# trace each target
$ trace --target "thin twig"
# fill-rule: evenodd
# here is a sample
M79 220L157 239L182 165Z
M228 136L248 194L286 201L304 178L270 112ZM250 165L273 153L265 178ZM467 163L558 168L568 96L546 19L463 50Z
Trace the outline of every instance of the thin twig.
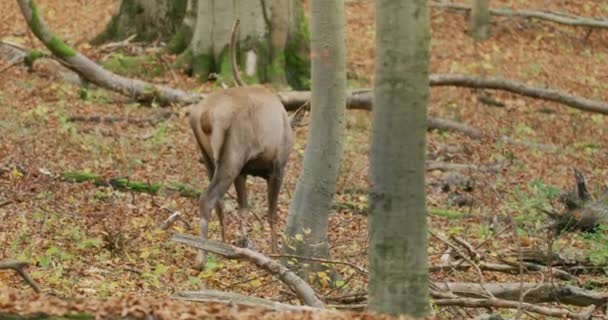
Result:
M481 270L477 264L467 257L464 253L459 250L459 248L445 239L434 233L430 230L427 231L434 237L440 241L453 248L461 257L461 258L465 260L475 268L478 274L480 285L482 289L486 292L489 297L494 298L493 294L486 289L485 286L485 282L482 271Z

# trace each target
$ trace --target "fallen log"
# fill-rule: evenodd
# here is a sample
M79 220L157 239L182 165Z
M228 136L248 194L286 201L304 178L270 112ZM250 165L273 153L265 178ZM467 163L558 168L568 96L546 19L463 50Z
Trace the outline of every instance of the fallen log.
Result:
M528 262L521 262L523 265L524 273L535 272L549 272L558 279L566 281L577 281L576 277L565 271L557 268L549 267ZM481 261L476 264L478 268L483 271L499 272L516 275L521 273L519 262L511 264L503 264ZM472 264L462 261L442 265L432 266L429 267L429 272L433 272L455 270L467 270L475 267L471 265Z
M522 300L527 303L543 303L558 302L569 305L578 306L602 305L608 303L608 293L602 293L586 290L579 287L568 285L562 285L550 283L484 283L485 291L479 283L446 283L434 282L435 290L447 291L452 293L461 297L474 298L483 298L487 296L486 290L490 292L495 298L514 301L519 301L522 293L526 293Z
M172 241L226 257L233 259L241 259L250 261L274 276L293 289L300 300L308 306L318 308L324 308L324 304L317 297L314 291L307 283L294 273L281 264L266 256L259 252L244 248L237 247L227 244L198 237L176 233L171 238Z
M603 19L603 20L572 15L548 11L522 10L502 9L489 9L490 15L529 19L533 18L545 21L577 27L594 28L608 28L608 19ZM466 5L453 3L432 3L431 6L437 8L452 10L453 11L467 13L471 11L471 7Z
M173 298L179 300L202 302L217 302L231 304L236 304L259 307L263 307L267 309L287 311L313 311L326 310L308 306L300 306L282 303L266 299L242 295L236 293L212 290L204 290L202 291L192 291L178 292L173 295Z
M100 175L93 173L76 171L74 172L65 172L58 175L59 179L70 182L81 183L91 181L97 186L102 186L111 187L118 190L146 193L154 195L159 194L177 194L180 196L194 198L200 196L201 191L190 187L181 183L176 182L162 183L152 183L133 180L126 178L121 178L103 179Z
M530 312L552 317L576 319L584 320L591 319L592 314L596 307L595 305L591 305L581 312L579 313L563 309L548 307L522 302L512 301L493 298L484 299L466 298L454 298L450 299L437 299L433 302L438 306L456 306L468 308L492 308L515 309L520 309L523 311Z
M140 80L127 78L113 73L106 70L88 58L76 51L50 32L37 7L33 0L17 0L22 13L28 25L34 34L53 54L60 62L80 75L84 78L101 87L124 94L140 101L156 101L162 104L181 103L193 103L199 101L203 96L199 94L191 93L161 85L152 84Z

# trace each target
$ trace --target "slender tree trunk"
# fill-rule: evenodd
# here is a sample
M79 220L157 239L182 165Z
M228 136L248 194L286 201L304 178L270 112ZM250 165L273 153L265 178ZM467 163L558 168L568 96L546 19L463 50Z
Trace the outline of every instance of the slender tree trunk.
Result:
M488 38L490 34L490 19L489 4L489 0L472 0L472 8L469 20L469 34L476 40L484 40Z
M429 19L428 4L426 0L378 0L376 6L376 60L374 98L375 106L372 112L372 130L370 164L370 176L371 184L369 226L369 308L376 312L392 314L406 314L416 317L422 317L428 313L428 280L425 193L425 147L426 115L429 93L428 75L429 51Z
M102 43L107 41L122 40L136 33L138 40L146 41L165 40L172 36L181 24L186 10L187 0L121 0L119 4L117 12L108 24L105 30L92 41L94 43Z
M329 211L336 185L342 153L342 144L344 128L344 116L346 97L345 46L344 33L344 0L314 0L310 1L312 28L312 102L311 121L303 167L290 208L283 251L289 254L311 257L328 257L328 244L327 235ZM302 262L304 279L316 281L306 276L311 270L319 270L322 266L306 261L307 266ZM322 275L317 272L309 275Z

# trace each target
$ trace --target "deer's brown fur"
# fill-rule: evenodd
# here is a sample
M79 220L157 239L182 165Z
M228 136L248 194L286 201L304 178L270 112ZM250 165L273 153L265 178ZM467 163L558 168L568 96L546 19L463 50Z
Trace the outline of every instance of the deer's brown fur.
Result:
M220 203L222 197L233 183L236 189L240 215L247 209L246 179L247 175L260 176L268 182L268 219L271 230L272 252L278 252L276 225L277 202L285 167L292 147L292 134L289 120L283 105L276 94L263 86L257 85L231 88L211 93L201 102L190 107L189 120L196 140L202 153L202 157L210 178L209 188L201 195L199 202L200 218L200 233L203 238L207 238L208 221L213 208L215 208L219 218L223 241L225 237L222 209ZM199 252L197 264L200 268L205 266L205 252Z

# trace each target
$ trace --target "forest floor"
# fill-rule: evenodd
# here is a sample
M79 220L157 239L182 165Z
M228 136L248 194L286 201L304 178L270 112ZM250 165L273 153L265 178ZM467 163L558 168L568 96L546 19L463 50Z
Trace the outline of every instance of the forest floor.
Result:
M34 73L19 65L5 70L6 61L0 60L0 183L0 259L9 258L30 262L29 272L46 293L64 297L152 297L159 300L179 291L196 290L201 286L294 303L298 301L283 292L281 283L249 263L212 257L206 271L200 273L191 268L196 251L168 241L169 233L157 228L170 214L168 208L184 213L193 226L197 226L197 199L170 195L154 195L118 191L88 183L63 182L55 176L68 171L86 171L101 175L104 179L123 178L154 183L180 182L198 190L206 187L207 178L183 110L175 108L179 114L152 124L70 122L69 116L104 115L139 118L157 115L162 109L146 107L103 89L89 89L85 98L80 88L58 79L50 64L36 64ZM427 135L428 158L439 161L481 165L505 160L509 163L494 173L468 169L457 174L465 182L452 184L446 193L446 175L440 171L427 171L429 228L437 234L455 234L494 256L519 248L546 248L547 239L542 227L549 221L536 207L561 209L556 199L560 192L573 187L572 168L579 168L593 187L608 184L608 119L602 115L582 112L560 105L501 92L488 92L505 106L488 106L480 101L480 91L450 87L432 88L428 114L458 121L480 129L484 136L478 141L453 132L430 131ZM511 18L494 18L491 38L477 44L466 35L466 18L461 14L433 8L431 12L431 72L501 77L562 90L591 99L608 101L608 31L598 29L588 35L586 29ZM330 217L329 239L332 258L366 266L368 168L370 113L365 111L347 111L344 154L334 207ZM40 1L40 11L55 32L78 50L98 61L114 57L87 43L104 28L118 1L88 0ZM349 87L372 87L374 62L374 1L346 1L348 68ZM175 58L137 47L123 54L150 54L153 72L129 74L158 83L203 92L214 90L214 84L202 84L166 66ZM550 9L590 17L608 17L608 5L602 1L496 0L491 6L521 9ZM608 266L608 236L605 231L595 235L570 233L559 237L553 249L581 253L598 265ZM0 39L19 43L28 48L42 48L27 29L15 1L1 1ZM306 127L298 129L279 205L279 231L283 229L300 170L307 132ZM332 294L342 294L365 291L368 279L347 266L338 266L338 271L349 283ZM263 180L249 179L250 201L253 211L263 216L266 206L266 187ZM250 214L245 217L258 251L269 253L269 235ZM476 272L432 272L434 281L479 281ZM233 235L238 225L233 189L226 198L228 235ZM429 238L429 265L437 265L447 246L434 238ZM0 286L29 290L14 273L0 272ZM585 275L579 277L585 287L606 290L608 277ZM496 273L484 273L487 282L518 282L520 277ZM218 223L213 217L210 228L212 239L219 239ZM460 317L452 312L436 309L438 317ZM0 299L0 306L15 299L5 292ZM179 222L173 229L194 234ZM457 198L467 199L465 206L456 206ZM321 296L332 289L320 287ZM525 278L542 281L541 275Z

